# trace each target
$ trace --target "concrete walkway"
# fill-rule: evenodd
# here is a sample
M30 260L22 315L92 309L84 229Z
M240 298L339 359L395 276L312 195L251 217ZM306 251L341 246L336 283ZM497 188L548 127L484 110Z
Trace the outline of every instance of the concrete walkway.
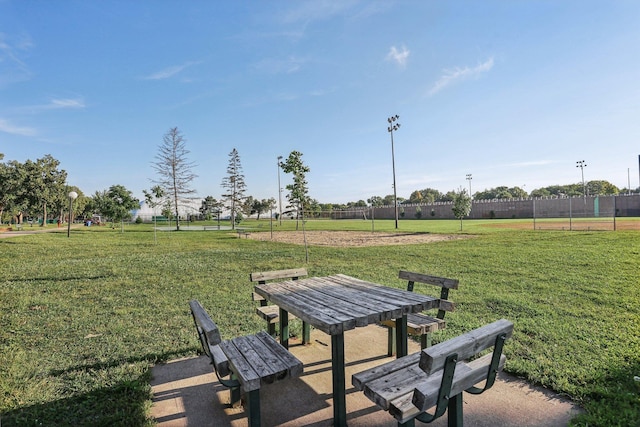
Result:
M213 426L245 427L248 423L243 408L228 408L229 391L219 383L205 357L176 360L153 368L151 384L154 396L151 413L160 427ZM314 329L310 346L292 345L290 351L304 363L303 377L267 386L260 390L263 426L331 426L333 417L332 398L330 337ZM518 379L502 374L492 389L481 395L464 394L464 426L490 427L499 426L537 427L542 426L554 427L567 426L571 417L581 411L569 401L540 388L533 387ZM361 392L355 390L351 384L352 374L393 359L386 357L386 329L374 325L349 331L345 335L345 348L348 422L349 426L397 426L397 422L387 413L380 410ZM447 423L447 414L429 425L436 427L445 427ZM410 341L410 352L419 351L419 345Z

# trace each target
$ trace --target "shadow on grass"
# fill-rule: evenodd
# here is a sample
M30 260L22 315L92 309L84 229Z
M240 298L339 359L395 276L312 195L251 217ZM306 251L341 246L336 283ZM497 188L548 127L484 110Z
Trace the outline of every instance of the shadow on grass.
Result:
M151 388L149 384L151 376L151 367L156 363L169 360L173 358L195 353L196 346L163 353L151 353L139 356L99 363L78 365L64 369L48 371L50 377L69 377L83 372L108 373L111 369L141 363L149 365L142 374L115 382L112 386L95 388L94 390L49 402L20 407L2 414L1 423L2 427L18 426L153 426L154 423L148 412L151 401Z
M149 372L135 378L117 383L110 387L101 388L87 393L50 402L23 407L8 412L2 415L2 427L24 426L150 426L154 423L148 418L147 411L150 395L150 390L148 386Z
M149 353L145 355L123 359L114 360L106 362L100 362L92 364L82 364L73 366L59 370L52 370L48 372L52 376L60 376L79 371L88 371L105 370L123 365L143 362L147 362L151 365L159 363L163 363L176 358L196 354L200 347L193 347L185 348L169 352L159 353Z

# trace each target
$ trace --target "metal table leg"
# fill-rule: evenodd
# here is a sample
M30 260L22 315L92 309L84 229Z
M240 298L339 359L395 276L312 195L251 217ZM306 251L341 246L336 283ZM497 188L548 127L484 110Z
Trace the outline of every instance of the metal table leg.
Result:
M279 308L279 326L280 340L281 344L285 349L289 349L289 322L288 313L285 309Z
M340 333L341 334L331 335L332 363L333 397L334 423L334 427L347 427L346 416L347 412L346 407L345 366L344 341L344 334Z
M407 318L406 314L396 319L396 354L397 358L398 358L408 355L408 335Z

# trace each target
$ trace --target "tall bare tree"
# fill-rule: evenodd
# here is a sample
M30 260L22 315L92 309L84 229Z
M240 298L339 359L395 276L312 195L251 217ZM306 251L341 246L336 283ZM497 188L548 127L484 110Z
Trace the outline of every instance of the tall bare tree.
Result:
M153 167L160 178L151 181L164 189L165 194L170 198L172 207L174 208L176 219L176 229L180 231L179 207L194 199L195 190L190 187L191 182L198 176L193 171L195 163L188 160L187 156L190 152L186 147L186 141L176 126L170 129L163 137L163 143L159 146L157 155L155 157L156 161L152 163Z
M246 186L239 155L235 147L229 154L229 163L227 169L227 175L223 178L221 186L226 190L222 197L223 197L222 201L225 207L230 210L232 229L235 229L236 217L242 211L243 203L245 198L244 194L246 190Z

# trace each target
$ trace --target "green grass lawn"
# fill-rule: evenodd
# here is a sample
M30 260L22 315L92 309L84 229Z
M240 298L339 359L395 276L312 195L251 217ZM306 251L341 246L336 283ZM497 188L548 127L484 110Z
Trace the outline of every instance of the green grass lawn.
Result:
M462 233L478 237L430 244L358 248L310 247L308 265L302 246L241 239L231 232L166 232L155 235L149 225L126 225L124 234L109 227L76 228L68 239L65 231L0 239L0 409L3 427L41 425L154 425L148 414L150 404L149 369L155 363L198 353L199 347L188 308L189 299L198 298L219 324L225 339L263 329L264 323L254 313L249 272L306 266L311 276L342 273L404 289L406 283L396 278L399 268L460 279L460 289L450 294L458 309L448 317L448 328L433 338L437 342L503 317L515 322L514 338L506 343L507 371L571 397L587 411L573 422L585 426L640 425L640 387L632 378L640 373L640 234L636 231L599 232L519 231L484 226L492 221L464 221ZM402 232L460 233L459 221L401 221ZM308 221L305 228L371 231L372 221ZM270 221L246 221L241 227L269 233ZM394 221L374 221L375 231L394 231ZM295 229L295 221L286 221L275 229Z

